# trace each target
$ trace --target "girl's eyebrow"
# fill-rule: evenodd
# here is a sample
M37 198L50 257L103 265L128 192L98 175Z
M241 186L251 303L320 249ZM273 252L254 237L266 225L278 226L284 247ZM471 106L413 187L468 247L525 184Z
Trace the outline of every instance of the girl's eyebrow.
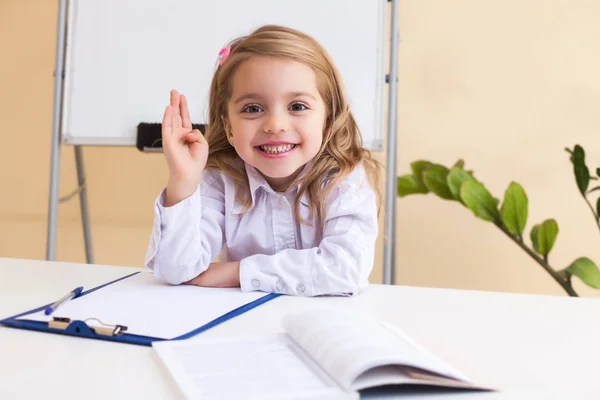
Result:
M312 94L307 92L292 92L288 94L290 98L291 97L298 97L303 96L311 98L316 101L316 97Z
M234 104L237 104L246 100L251 99L260 99L262 98L259 93L250 92L252 93L247 93L240 95L236 100L235 98ZM291 92L286 95L291 98L303 96L311 98L316 101L316 97L312 94L308 92Z
M252 99L259 99L262 97L257 93L245 93L247 94L243 94L237 98L234 102L234 104L240 103L241 102L245 100Z

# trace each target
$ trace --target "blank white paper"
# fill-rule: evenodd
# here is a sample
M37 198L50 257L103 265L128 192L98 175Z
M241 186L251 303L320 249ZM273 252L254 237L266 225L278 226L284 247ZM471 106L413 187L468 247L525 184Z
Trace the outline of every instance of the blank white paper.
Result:
M150 273L142 272L71 301L58 308L51 316L45 316L43 311L18 318L23 320L50 321L54 317L66 317L72 320L84 320L90 318L96 318L108 325L124 325L128 327L126 333L166 339L171 339L192 331L235 309L268 295L263 292L243 292L238 288L207 288L188 285L170 285L158 280ZM95 321L89 321L89 325L102 326ZM57 299L65 294L57 293Z

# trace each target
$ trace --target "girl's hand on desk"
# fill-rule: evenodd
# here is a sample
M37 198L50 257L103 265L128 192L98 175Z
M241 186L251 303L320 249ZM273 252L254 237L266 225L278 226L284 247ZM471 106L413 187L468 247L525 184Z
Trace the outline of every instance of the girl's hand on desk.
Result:
M184 284L187 284L206 287L240 287L239 275L240 265L239 260L234 262L214 262L210 264L208 269L196 277Z
M166 191L165 206L171 206L190 196L195 191L199 184L201 175L207 162L208 152L208 143L200 131L192 128L186 97L173 90L170 96L170 105L166 108L162 123L162 137L163 149L169 169L170 176Z

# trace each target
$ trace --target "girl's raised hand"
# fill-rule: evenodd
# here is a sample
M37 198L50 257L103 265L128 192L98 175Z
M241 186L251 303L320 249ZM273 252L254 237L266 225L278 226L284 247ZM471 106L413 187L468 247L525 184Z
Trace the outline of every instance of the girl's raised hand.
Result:
M165 206L173 205L193 194L199 184L201 175L206 165L208 154L208 143L200 131L192 128L186 97L173 90L170 95L170 104L165 111L162 123L162 137L163 149L167 162L170 174L166 191Z

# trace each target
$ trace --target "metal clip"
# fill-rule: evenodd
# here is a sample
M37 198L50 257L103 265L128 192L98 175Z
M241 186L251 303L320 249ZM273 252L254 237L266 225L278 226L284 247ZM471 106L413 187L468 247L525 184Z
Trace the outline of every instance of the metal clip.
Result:
M91 317L81 321L84 324L92 331L97 334L107 336L118 336L123 334L128 328L127 326L116 324L118 325L113 325L107 324L96 318ZM74 322L78 321L73 321L69 318L57 317L53 317L53 320L48 323L48 326L51 328L65 330ZM87 321L94 321L98 322L101 326L95 326L87 324ZM74 330L79 333L79 326Z

